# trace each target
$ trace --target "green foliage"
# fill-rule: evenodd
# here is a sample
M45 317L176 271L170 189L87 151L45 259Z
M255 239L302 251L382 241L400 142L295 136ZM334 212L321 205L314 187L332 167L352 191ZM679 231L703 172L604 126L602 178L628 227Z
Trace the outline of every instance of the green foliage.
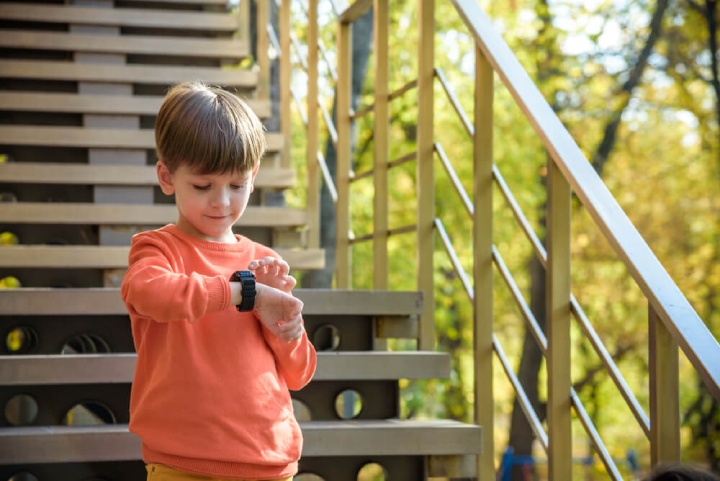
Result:
M717 101L711 88L707 47L698 13L677 3L666 19L664 34L646 74L624 113L614 150L603 174L604 181L652 249L715 335L720 335L720 214ZM642 46L654 1L549 2L517 0L510 2L485 2L486 11L588 158L592 156L612 115L625 100L620 89ZM647 301L624 265L578 202L573 209L572 241L572 281L574 294L643 407L648 411ZM439 241L435 255L437 348L453 355L451 379L402 382L403 415L409 417L446 417L471 421L473 400L473 310L464 286ZM500 80L495 81L493 155L498 168L538 236L542 238L547 154L540 139ZM573 327L573 375L580 396L614 457L622 459L633 446L646 467L649 462L649 445L607 372L598 369L599 359L578 328ZM445 74L464 112L473 119L474 43L450 2L437 1L436 66ZM435 139L448 156L466 193L473 197L472 140L438 82L435 94ZM417 68L417 2L406 0L392 3L390 43L390 90L398 89L415 79ZM495 192L493 239L526 302L530 299L531 280L527 268L534 251L501 196ZM466 274L472 275L472 226L461 197L437 159L436 164L436 214L450 234L460 263ZM495 275L494 330L514 366L519 364L525 324L504 281ZM390 162L415 151L418 103L412 89L391 103ZM410 161L391 171L390 226L394 228L415 224L417 191L416 164ZM413 234L401 234L388 240L390 289L416 290L416 243ZM352 230L358 236L373 232L373 184L369 177L352 185ZM496 403L496 450L504 450L513 394L498 364L494 384ZM359 120L354 168L359 173L372 168L374 159L372 129L375 120L370 114ZM371 241L353 247L353 287L371 289L373 257ZM681 362L681 408L686 409L697 400L697 379L688 361ZM691 442L696 433L689 427L684 432L685 459L705 463L704 450ZM360 106L374 103L374 70L372 58ZM578 455L586 455L589 448L577 428ZM322 35L331 43L334 29L326 27ZM293 158L305 156L303 150L294 149ZM390 348L401 349L409 347L397 341Z

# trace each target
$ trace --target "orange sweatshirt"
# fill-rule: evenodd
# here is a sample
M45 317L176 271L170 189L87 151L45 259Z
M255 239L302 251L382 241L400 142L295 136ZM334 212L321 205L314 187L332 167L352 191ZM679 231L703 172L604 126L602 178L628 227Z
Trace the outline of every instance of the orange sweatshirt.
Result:
M299 390L311 380L316 366L316 352L306 336L289 344L279 340L251 313L240 313L232 306L229 279L233 271L246 269L251 260L277 254L270 249L239 235L235 244L202 241L184 233L172 224L158 230L141 233L133 237L128 269L121 287L122 298L129 310L137 358L130 405L130 430L142 439L143 460L148 463L159 463L191 473L223 478L268 479L294 476L302 447L302 435L294 416L288 389Z

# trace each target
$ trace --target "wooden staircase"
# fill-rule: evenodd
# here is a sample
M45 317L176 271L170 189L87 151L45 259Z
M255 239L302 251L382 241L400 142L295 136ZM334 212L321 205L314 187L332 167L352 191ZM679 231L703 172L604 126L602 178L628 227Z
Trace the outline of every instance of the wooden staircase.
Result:
M246 1L229 11L224 0L81 0L69 2L0 3L0 155L0 232L20 241L0 246L0 279L15 278L23 287L0 290L0 325L5 341L0 348L0 480L29 481L102 479L112 481L145 479L138 439L127 431L129 395L135 360L129 320L118 291L132 234L175 221L175 208L156 187L153 126L155 114L168 85L194 78L233 89L248 100L261 119L270 117L270 101L256 96L258 73L243 62L250 54L250 19ZM304 301L307 330L319 353L317 374L308 387L293 394L305 441L298 480L354 481L362 467L373 462L382 467L385 479L402 481L442 477L475 476L475 459L481 450L481 428L445 420L401 420L399 379L447 378L451 373L448 354L422 351L391 352L375 350L378 339L417 338L423 295L411 292L298 289L295 293ZM237 227L243 234L274 247L296 271L322 268L325 253L305 244L306 211L275 204L268 195L295 186L295 172L279 165L278 154L289 147L280 133L267 132L269 151L260 171L251 203Z

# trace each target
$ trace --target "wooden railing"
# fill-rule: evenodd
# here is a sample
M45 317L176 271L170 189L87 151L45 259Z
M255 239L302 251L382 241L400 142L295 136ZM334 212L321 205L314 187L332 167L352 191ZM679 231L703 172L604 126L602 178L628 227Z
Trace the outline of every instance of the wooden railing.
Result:
M305 8L290 0L281 0L280 7L280 33L282 104L288 110L293 100L300 110L305 128L308 198L308 208L316 217L321 179L333 195L337 216L336 286L351 289L351 249L358 242L372 241L375 266L373 288L387 289L388 237L413 231L417 237L417 286L426 298L421 326L420 349L435 348L433 260L438 237L474 308L475 390L475 421L484 427L484 455L479 459L478 478L491 479L495 476L492 381L494 352L515 390L518 401L548 458L549 480L572 480L572 411L579 420L612 479L623 477L571 383L571 324L574 319L597 354L650 444L651 463L680 461L679 347L713 396L720 401L720 346L649 248L514 55L475 0L448 0L458 13L475 44L474 115L469 119L435 61L435 0L418 0L418 77L395 91L389 91L388 44L389 1L360 0L353 3L308 1ZM575 194L647 299L649 319L650 414L644 411L585 313L571 292L570 261L571 194ZM493 160L494 77L504 84L544 145L548 155L546 245L542 244ZM547 430L532 407L493 329L493 264L508 289L547 361ZM499 190L546 272L546 331L540 327L492 239L494 187ZM437 81L456 111L473 145L473 197L465 191L450 160L435 135L434 90ZM354 112L351 108L351 25L374 6L374 104ZM452 235L435 214L435 162L438 158L473 224L473 266L465 270L456 253ZM418 111L416 152L397 159L388 159L389 104L412 89L416 91ZM416 162L417 208L416 225L391 227L388 218L388 171L409 161ZM375 196L372 234L356 237L351 233L350 187L359 177L373 177ZM373 113L374 167L356 176L352 171L351 130L356 119ZM328 63L327 49L319 39L318 4L330 4L336 24L335 66ZM329 136L337 150L337 180L331 179L319 148L321 135ZM334 124L327 112L327 92L320 92L320 64L335 87L337 114ZM290 28L293 8L304 14L306 41L303 47ZM292 72L303 70L308 84L303 96L293 87ZM290 138L288 122L282 130Z

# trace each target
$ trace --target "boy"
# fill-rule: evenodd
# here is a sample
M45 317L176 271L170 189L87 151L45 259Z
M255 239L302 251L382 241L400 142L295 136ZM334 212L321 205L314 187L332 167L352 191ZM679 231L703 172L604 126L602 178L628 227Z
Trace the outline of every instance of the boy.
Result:
M244 480L290 480L295 473L302 448L302 434L294 417L288 389L297 390L308 384L316 368L316 354L303 328L302 302L290 294L297 281L289 274L289 266L270 249L233 233L232 228L246 207L265 147L263 128L258 119L242 101L230 92L196 83L183 83L170 89L159 111L155 128L158 159L156 170L162 192L174 196L178 211L177 223L133 236L128 269L120 290L130 315L137 359L130 404L130 430L140 437L149 480L206 480L218 478Z

